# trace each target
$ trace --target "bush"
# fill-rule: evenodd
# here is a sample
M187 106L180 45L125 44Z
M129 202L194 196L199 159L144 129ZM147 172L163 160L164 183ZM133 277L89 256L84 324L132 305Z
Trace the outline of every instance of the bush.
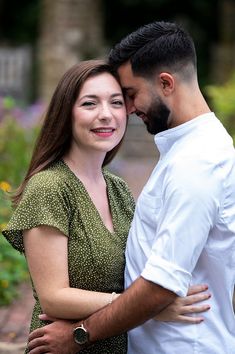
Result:
M32 152L33 147L38 130L39 117L42 113L42 105L34 105L24 109L16 106L14 101L8 97L4 99L0 100L0 157L1 161L0 168L0 180L7 181L15 188L20 184L25 174Z
M28 278L28 274L25 259L20 253L14 250L10 244L6 241L2 235L0 237L0 270L1 268L0 277L0 306L2 306L10 303L17 294L17 284L23 280L25 280ZM6 191L10 191L10 186L7 182L3 181L0 184L0 232L5 228L8 218L9 219L11 211L9 196L6 195Z
M228 81L223 85L211 85L206 87L206 92L209 97L212 106L219 119L223 122L224 125L232 136L235 142L235 72Z
M24 176L30 159L34 143L38 130L39 122L39 118L42 114L43 110L43 105L37 104L24 108L16 106L14 99L8 98L0 98L0 189L0 306L9 304L17 294L17 285L28 278L28 273L25 258L10 245L1 234L8 222L11 214L10 192L17 188Z

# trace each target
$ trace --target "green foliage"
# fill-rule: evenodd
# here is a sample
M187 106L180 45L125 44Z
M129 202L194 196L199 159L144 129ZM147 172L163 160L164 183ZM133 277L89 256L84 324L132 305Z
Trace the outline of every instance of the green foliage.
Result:
M36 116L40 116L42 112L39 106L28 107L24 110L20 109L10 97L1 100L0 109L0 200L0 306L7 305L14 299L17 294L17 285L28 277L28 273L25 258L6 241L1 232L6 226L10 218L12 210L11 209L10 192L14 191L19 185L24 177L31 156L34 143L38 129Z
M206 92L211 102L211 106L218 116L218 117L223 123L229 132L233 137L235 142L235 72L228 81L223 85L211 85L206 87Z
M15 187L19 185L22 180L24 176L31 156L37 128L27 129L23 129L12 117L8 117L1 125L0 132L0 154L1 158L0 171L0 179L8 182Z
M25 259L19 252L15 251L12 247L4 238L0 233L0 306L6 305L10 303L17 295L17 285L22 281L28 279L28 273L26 264ZM0 231L5 228L7 219L9 219L11 211L9 196L1 189L6 189L10 190L10 185L6 182L1 182L0 185Z
M25 259L19 252L15 251L12 247L4 238L0 233L0 306L6 305L10 303L17 295L17 285L24 280L28 279L28 274L27 267ZM5 222L8 218L10 209L9 202L4 196L2 191L0 189L0 228L2 229L6 226Z

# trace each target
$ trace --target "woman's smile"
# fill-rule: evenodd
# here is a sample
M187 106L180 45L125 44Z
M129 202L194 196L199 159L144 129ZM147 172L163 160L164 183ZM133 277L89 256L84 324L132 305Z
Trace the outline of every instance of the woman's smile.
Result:
M99 128L91 129L92 132L98 136L103 138L107 138L112 136L115 131L115 128L109 127L110 128L106 127L101 127Z

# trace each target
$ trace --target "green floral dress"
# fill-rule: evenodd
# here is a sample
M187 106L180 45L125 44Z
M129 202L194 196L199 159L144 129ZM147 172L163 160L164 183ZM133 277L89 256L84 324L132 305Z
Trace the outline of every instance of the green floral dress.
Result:
M22 231L42 225L47 225L57 228L68 237L68 259L70 286L92 291L122 293L124 286L125 245L134 210L134 200L127 186L123 180L104 169L103 173L107 186L107 191L114 228L113 234L107 229L84 186L63 161L59 161L47 169L34 175L28 183L21 201L14 212L6 230L2 233L14 247L21 252L24 252ZM104 354L125 354L127 349L127 337L125 334L98 342L93 346L83 351L83 353ZM38 315L42 312L40 306L36 292L33 287L34 296L36 301L34 306L30 331L46 324L38 319Z

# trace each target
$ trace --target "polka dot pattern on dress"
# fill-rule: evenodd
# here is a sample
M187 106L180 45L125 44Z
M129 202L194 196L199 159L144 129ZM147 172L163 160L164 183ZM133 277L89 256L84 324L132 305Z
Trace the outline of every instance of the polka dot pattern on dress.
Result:
M120 178L112 174L104 168L103 173L107 186L108 199L113 220L114 230L112 234L105 226L95 206L81 181L75 175L63 161L58 161L49 168L34 175L28 183L21 201L14 212L6 229L2 232L14 248L24 253L22 231L42 225L54 226L68 237L68 259L70 286L87 290L115 293L123 292L124 284L125 247L127 237L134 211L134 200L125 182ZM126 334L95 343L96 344L80 353L86 354L125 354L127 349L127 339ZM30 331L46 324L38 319L38 315L42 312L36 292L33 287L36 302L34 307Z

